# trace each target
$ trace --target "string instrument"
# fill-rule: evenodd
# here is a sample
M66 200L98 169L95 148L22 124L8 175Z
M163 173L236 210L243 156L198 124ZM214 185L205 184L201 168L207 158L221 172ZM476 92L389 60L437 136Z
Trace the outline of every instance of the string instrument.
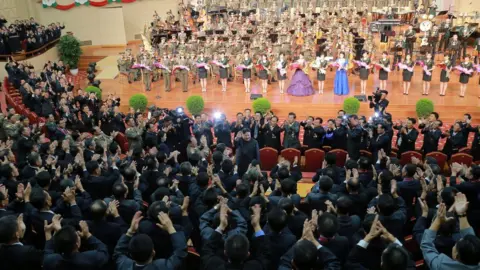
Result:
M301 46L305 44L304 43L303 33L301 32L297 34L296 40L295 42L297 46Z

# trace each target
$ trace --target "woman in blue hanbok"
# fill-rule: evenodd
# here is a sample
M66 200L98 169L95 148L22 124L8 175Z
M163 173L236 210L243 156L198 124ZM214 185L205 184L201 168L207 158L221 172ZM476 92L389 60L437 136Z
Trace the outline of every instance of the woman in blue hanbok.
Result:
M345 54L344 52L340 52L338 58L335 63L337 65L337 69L334 82L334 94L339 95L348 95L349 93L348 76L347 77L348 62L345 58Z

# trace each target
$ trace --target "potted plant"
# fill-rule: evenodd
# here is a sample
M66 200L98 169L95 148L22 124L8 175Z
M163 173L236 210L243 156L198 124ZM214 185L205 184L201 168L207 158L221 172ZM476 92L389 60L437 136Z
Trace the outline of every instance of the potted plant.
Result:
M270 101L266 98L261 97L263 98L258 98L253 101L252 103L252 107L254 112L259 112L263 115L271 109L271 105Z
M88 86L85 90L85 92L90 93L92 92L96 94L97 99L101 100L102 98L102 93L101 89L95 86Z
M344 100L343 109L348 115L357 114L360 108L360 101L353 97L349 97Z
M129 106L133 108L136 112L138 111L143 113L147 107L148 101L147 97L143 94L135 94L131 96L129 100Z
M65 65L69 67L70 73L74 76L78 74L78 65L80 57L82 53L82 50L80 46L80 42L77 38L72 35L65 35L60 38L58 45L58 48L61 60L63 61Z
M431 99L423 98L421 99L419 99L416 104L416 112L418 117L421 118L428 117L434 110L434 104Z
M193 115L197 115L202 113L204 109L204 105L205 105L204 101L202 97L197 95L191 95L186 101L186 106L189 112Z

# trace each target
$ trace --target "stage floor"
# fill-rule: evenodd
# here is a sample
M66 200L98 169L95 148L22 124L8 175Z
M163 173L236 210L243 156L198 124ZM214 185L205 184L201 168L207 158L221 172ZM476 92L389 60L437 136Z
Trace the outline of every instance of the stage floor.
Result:
M189 83L189 92L181 92L181 83L172 81L172 92L164 92L163 80L152 83L152 91L145 92L143 85L140 81L129 84L125 76L120 75L113 79L102 79L101 87L105 95L112 93L119 96L122 101L122 111L128 111L128 98L135 93L146 93L150 104L154 104L160 107L173 108L180 106L185 106L185 100L191 95L201 95L204 99L207 112L219 111L227 114L228 118L234 119L236 113L247 108L251 108L250 94L245 93L241 77L228 83L227 92L221 92L221 87L218 83L218 78L208 78L207 92L201 92L199 82L193 84L190 78ZM403 95L402 71L395 71L390 74L387 89L389 93L387 98L390 102L388 109L395 119L403 119L410 116L416 116L415 105L419 98L429 98L435 103L435 111L439 112L442 120L450 123L462 117L464 113L471 113L475 123L480 118L479 75L474 75L469 82L465 98L459 97L459 91L458 74L451 74L451 81L447 90L447 96L439 97L439 81L440 73L438 69L433 71L433 77L429 96L422 96L422 71L420 67L416 67L409 95ZM254 79L251 84L253 93L262 94L272 102L272 109L279 117L284 118L291 112L295 112L300 120L310 115L321 117L325 120L336 116L338 110L342 108L343 101L346 97L360 94L360 81L357 75L349 74L350 92L348 96L337 96L332 93L335 70L327 73L324 95L317 94L306 97L297 97L279 93L278 83L271 83L266 94L261 93L260 80ZM87 54L108 56L117 55L124 48L93 48L84 50ZM367 94L378 86L378 73L370 75L367 87ZM367 102L363 102L359 114L369 117L373 112ZM317 89L317 83L315 74L312 70L310 74L315 89ZM288 72L288 78L292 77L292 71ZM444 57L437 56L437 62ZM286 88L290 85L287 79ZM158 94L161 99L155 99ZM83 87L86 82L81 83Z

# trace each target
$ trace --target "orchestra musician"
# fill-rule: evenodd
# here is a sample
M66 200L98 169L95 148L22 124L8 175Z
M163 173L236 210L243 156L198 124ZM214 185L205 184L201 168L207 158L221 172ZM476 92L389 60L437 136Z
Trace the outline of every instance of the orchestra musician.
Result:
M396 65L402 61L402 52L406 45L405 38L404 40L403 34L400 33L400 34L397 38L394 43L394 54L393 58L394 58L392 67L392 71L394 70ZM397 65L397 70L399 70L398 66Z
M440 96L445 96L448 85L448 83L450 80L450 73L452 69L453 65L452 61L450 59L449 55L444 55L444 61L441 63L446 67L443 67L440 75Z
M429 38L430 44L432 47L432 51L431 51L433 59L435 59L435 57L437 45L439 38L439 30L437 25L434 25L429 33Z
M162 74L164 82L164 88L166 92L170 92L171 90L171 81L170 79L171 73L173 66L173 59L171 59L169 55L165 52L162 59L162 65L166 68L162 69Z
M451 39L448 46L448 50L450 51L451 59L454 66L456 64L456 60L460 58L460 43L458 39L458 37L455 33Z
M412 54L413 52L413 48L415 40L416 35L416 31L414 30L412 25L409 25L408 29L405 33L406 42L405 49L405 54Z
M462 49L462 57L465 58L467 54L467 42L469 37L471 33L470 29L469 24L468 22L465 22L460 32L461 43Z
M441 38L438 51L446 51L448 47L449 43L450 36L451 20L452 19L447 18L446 21L441 24L441 32L443 32L442 38Z

